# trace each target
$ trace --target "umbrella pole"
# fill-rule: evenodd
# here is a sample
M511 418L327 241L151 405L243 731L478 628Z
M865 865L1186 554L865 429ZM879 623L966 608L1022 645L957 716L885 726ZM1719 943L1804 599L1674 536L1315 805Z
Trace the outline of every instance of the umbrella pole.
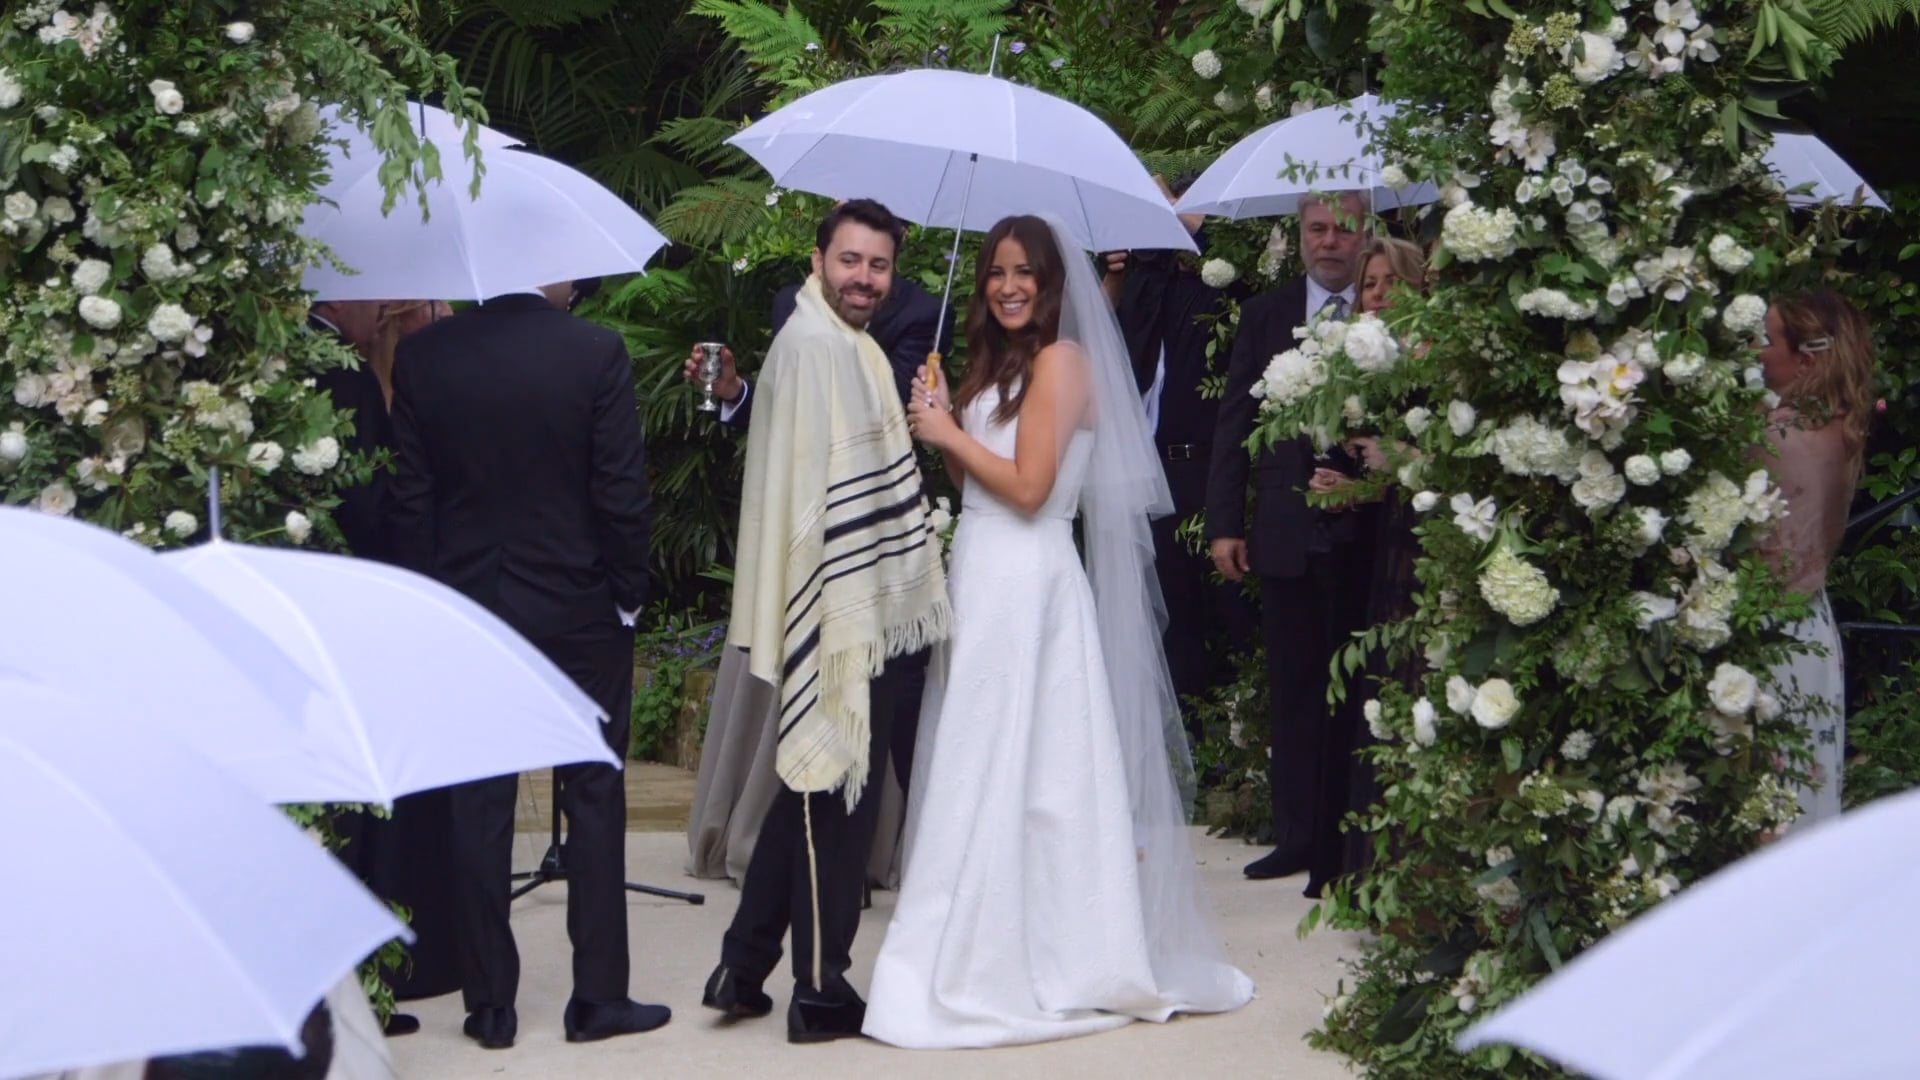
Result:
M954 230L954 240L949 254L945 280L933 349L928 355L928 389L938 389L941 371L940 330L946 323L967 211L970 201L971 187L978 160L978 153L971 153L968 160L968 176L964 187L960 214ZM996 34L991 51L988 75L993 76L997 70L997 59L1002 35Z
M219 540L221 536L220 483L218 466L208 466L208 520L210 540Z

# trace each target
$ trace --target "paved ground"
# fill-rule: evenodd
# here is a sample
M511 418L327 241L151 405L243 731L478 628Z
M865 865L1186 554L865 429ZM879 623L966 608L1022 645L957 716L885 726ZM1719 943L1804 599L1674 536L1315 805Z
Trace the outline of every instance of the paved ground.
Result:
M656 1033L577 1046L564 1043L559 1019L569 988L563 885L548 885L515 904L514 923L522 957L519 1042L511 1051L485 1052L460 1035L461 1003L457 994L405 1006L424 1021L421 1033L390 1042L399 1075L407 1080L494 1077L629 1080L648 1077L830 1077L847 1080L937 1077L1022 1080L1026 1078L1235 1077L1328 1080L1349 1076L1338 1059L1311 1051L1302 1040L1338 979L1337 957L1354 946L1352 937L1322 932L1301 942L1294 929L1307 908L1299 879L1252 884L1239 869L1261 850L1196 835L1196 847L1231 953L1260 986L1260 998L1235 1015L1178 1019L1167 1025L1134 1024L1115 1032L1033 1047L938 1053L900 1051L862 1040L793 1048L784 1041L785 986L771 985L778 1007L774 1017L723 1028L698 1003L703 981L716 960L719 941L739 894L726 882L695 882L683 875L683 832L630 832L627 863L632 880L707 893L708 903L697 907L640 895L630 897L634 996L671 1005L676 1019ZM855 982L863 988L895 897L877 892L855 947ZM643 768L634 770L643 797L667 805L666 788L687 776ZM531 868L545 848L544 833L530 831L516 841L515 868ZM531 785L533 792L546 792L543 775Z

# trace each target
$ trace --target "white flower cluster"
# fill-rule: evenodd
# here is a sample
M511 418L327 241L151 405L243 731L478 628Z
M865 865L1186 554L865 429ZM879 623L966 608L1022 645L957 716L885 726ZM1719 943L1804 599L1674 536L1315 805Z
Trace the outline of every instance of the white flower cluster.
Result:
M1557 149L1552 127L1529 125L1524 115L1514 103L1514 99L1530 95L1534 88L1526 78L1509 76L1503 78L1493 91L1490 98L1493 120L1489 130L1490 141L1497 149L1495 159L1503 164L1516 158L1524 161L1529 171L1540 172L1544 170Z
M10 69L0 66L0 109L12 109L21 103L25 89Z
M1578 730L1569 734L1563 741L1560 748L1562 756L1571 761L1583 761L1589 756L1596 743L1596 739L1589 731ZM1598 792L1587 792L1590 794L1598 798ZM1590 807L1596 811L1599 807Z
M1562 290L1542 287L1531 290L1521 295L1515 303L1521 312L1572 321L1581 321L1593 318L1598 310L1598 303L1591 300L1575 301Z
M1503 966L1503 956L1489 952L1479 952L1470 957L1463 973L1450 992L1460 1013L1471 1014L1476 1010L1480 998L1487 993ZM1492 897L1482 893L1483 897L1501 903L1503 907L1517 906L1521 899L1517 886L1509 879L1501 879L1513 891L1510 899L1504 890Z
M1562 50L1562 57L1577 81L1585 85L1592 85L1604 80L1623 68L1626 61L1610 37L1592 32L1582 32Z
M1610 352L1590 361L1567 360L1557 369L1562 402L1580 430L1610 447L1616 445L1637 414L1636 389L1645 379L1645 371L1633 356L1622 358Z
M1753 262L1754 256L1752 252L1742 247L1730 236L1724 233L1714 235L1710 242L1708 251L1710 259L1715 266L1724 272L1734 275L1743 271Z
M1211 80L1220 77L1224 66L1218 55L1212 49L1205 49L1195 54L1192 60L1192 67L1195 73L1203 79Z
M340 448L336 439L331 436L325 436L314 442L296 448L291 458L296 470L304 474L317 476L334 467L339 462Z
M1699 651L1710 651L1724 645L1731 637L1732 631L1730 621L1733 609L1739 598L1739 588L1732 572L1716 562L1704 561L1699 564L1695 582L1688 588L1680 603L1676 636L1683 643Z
M164 115L177 115L185 109L184 98L174 83L168 80L156 79L149 83L148 90L153 97L156 110Z
M1743 524L1764 525L1782 516L1785 508L1784 499L1767 471L1759 469L1749 473L1743 488L1719 472L1712 473L1701 486L1687 496L1681 521L1691 527L1691 546L1708 558L1716 556L1728 546L1736 530Z
M1661 26L1651 38L1643 34L1625 62L1655 80L1681 73L1690 58L1709 63L1719 61L1720 54L1715 43L1715 32L1711 25L1702 22L1692 0L1655 0L1652 13Z
M1239 275L1237 267L1226 259L1214 258L1206 261L1201 268L1200 277L1207 286L1218 289L1224 288L1232 283Z
M1668 762L1652 770L1643 771L1638 778L1637 788L1647 807L1647 819L1649 828L1658 835L1672 837L1685 821L1679 815L1680 809L1693 801L1694 793L1702 787L1702 782L1687 772L1685 766L1677 762Z
M1483 210L1469 200L1463 202L1450 209L1443 220L1442 243L1460 259L1470 262L1497 260L1512 255L1517 248L1519 220L1512 210L1502 207L1494 211Z
M1598 450L1590 450L1581 455L1580 478L1571 487L1571 494L1576 503L1590 514L1597 514L1610 508L1624 498L1627 488L1627 480L1616 472L1606 455Z
M1495 535L1498 519L1498 509L1492 497L1486 497L1476 501L1470 494L1455 494L1449 504L1454 513L1453 523L1464 533L1482 543L1490 542Z
M1340 348L1359 370L1371 374L1380 374L1391 370L1400 358L1400 346L1380 319L1371 313L1360 315L1345 325L1345 331Z
M1550 427L1532 416L1522 416L1510 421L1492 434L1491 444L1504 470L1510 474L1523 477L1550 476L1570 485L1579 478L1580 451L1576 450L1564 430Z
M1543 571L1503 546L1489 559L1478 580L1479 590L1489 605L1515 625L1523 627L1539 622L1552 612L1559 599L1559 591L1552 585Z
M1262 409L1270 409L1292 404L1328 381L1327 365L1320 359L1317 349L1311 353L1305 350L1308 343L1277 355L1272 359L1262 377L1250 390L1252 396L1263 401Z
M1685 301L1695 289L1709 296L1717 294L1718 288L1699 265L1695 251L1690 248L1667 247L1659 257L1642 258L1634 263L1634 274L1646 290L1658 293L1674 303Z
M1451 712L1464 717L1471 717L1482 729L1497 730L1506 727L1519 712L1520 703L1510 683L1500 678L1489 679L1476 688L1461 676L1455 675L1448 679L1445 690L1447 707Z
M1739 338L1746 338L1755 335L1764 327L1767 308L1766 302L1758 296L1743 293L1729 302L1722 315L1722 322L1729 332Z
M49 17L48 24L38 30L38 38L44 45L57 46L69 40L76 42L85 57L92 59L118 35L119 24L105 2L96 3L92 16L83 21L79 17L64 10L54 10Z

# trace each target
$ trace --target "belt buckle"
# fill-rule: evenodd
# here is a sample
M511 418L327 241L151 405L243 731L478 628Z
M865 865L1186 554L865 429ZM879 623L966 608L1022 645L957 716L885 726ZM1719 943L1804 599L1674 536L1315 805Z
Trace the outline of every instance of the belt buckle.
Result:
M1182 462L1192 460L1193 444L1174 444L1166 447L1165 452L1167 460L1174 462Z

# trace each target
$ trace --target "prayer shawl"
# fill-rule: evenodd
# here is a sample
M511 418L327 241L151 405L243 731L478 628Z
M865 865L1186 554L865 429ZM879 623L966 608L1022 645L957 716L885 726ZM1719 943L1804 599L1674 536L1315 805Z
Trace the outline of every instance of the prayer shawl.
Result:
M801 289L794 314L776 336L758 380L748 443L729 643L748 650L750 672L778 691L776 771L788 787L803 794L841 789L851 810L864 788L869 770L869 684L889 658L917 652L947 638L952 616L936 534L929 523L915 452L890 366L878 344L831 311L816 275Z

